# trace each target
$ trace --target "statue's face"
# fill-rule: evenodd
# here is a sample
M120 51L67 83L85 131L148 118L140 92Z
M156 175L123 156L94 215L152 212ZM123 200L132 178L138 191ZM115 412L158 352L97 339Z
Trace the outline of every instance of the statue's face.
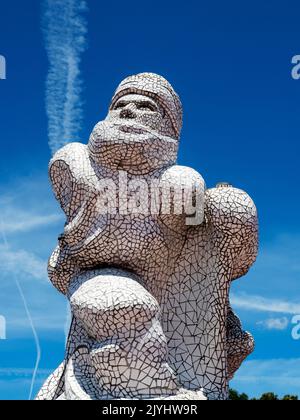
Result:
M110 110L106 119L107 120L112 122L118 124L120 128L126 132L126 130L134 132L134 127L137 128L140 126L153 130L159 134L176 138L175 133L171 122L163 107L153 99L147 96L134 94L128 94L118 99L118 100Z
M147 173L174 163L176 161L178 148L178 141L171 121L164 108L153 99L144 95L128 94L119 98L111 108L105 120L97 124L91 135L89 143L89 151L93 160L104 166L128 171L129 172L139 174Z

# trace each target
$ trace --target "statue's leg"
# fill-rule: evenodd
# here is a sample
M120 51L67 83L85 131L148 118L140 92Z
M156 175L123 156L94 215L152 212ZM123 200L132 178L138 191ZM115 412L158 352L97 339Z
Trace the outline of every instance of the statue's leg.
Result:
M71 283L68 293L73 314L79 321L92 341L93 345L90 351L90 362L95 370L95 380L98 387L115 398L152 398L175 394L178 388L175 377L167 362L167 342L161 326L159 305L155 298L143 287L139 278L132 274L121 270L111 269L99 269L101 270L90 271L77 276Z

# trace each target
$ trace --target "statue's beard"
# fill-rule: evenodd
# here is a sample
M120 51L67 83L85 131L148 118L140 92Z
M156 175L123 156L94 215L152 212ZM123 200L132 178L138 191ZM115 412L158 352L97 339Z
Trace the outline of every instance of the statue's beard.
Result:
M178 150L178 141L170 137L162 135L153 130L134 121L122 120L119 119L114 121L105 120L97 124L91 135L88 146L91 158L96 162L108 168L124 170L136 174L142 174L174 164L176 162Z

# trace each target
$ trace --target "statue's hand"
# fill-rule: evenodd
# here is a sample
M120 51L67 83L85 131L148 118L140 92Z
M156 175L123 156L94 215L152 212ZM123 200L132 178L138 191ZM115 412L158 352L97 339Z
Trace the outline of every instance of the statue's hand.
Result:
M202 224L204 217L204 208L205 186L204 180L200 174L194 170L188 167L180 166L175 165L167 169L162 175L160 184L162 187L162 214L166 214L175 217L181 217L185 226L196 226Z
M230 261L229 263L232 267L232 280L236 279L244 275L249 269L256 259L258 248L258 223L256 206L247 193L230 185L222 182L215 187L206 191L205 210L205 219L208 226L212 228L215 233L215 240L219 242L224 242L224 246L219 245L223 249L229 250L226 254Z

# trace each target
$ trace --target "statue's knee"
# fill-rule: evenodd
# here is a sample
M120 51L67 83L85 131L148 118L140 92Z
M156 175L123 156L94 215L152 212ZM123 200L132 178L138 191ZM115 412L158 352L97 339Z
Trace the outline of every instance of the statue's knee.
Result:
M143 337L144 345L140 346L139 340L118 340L110 339L105 342L95 344L92 348L90 354L90 360L95 372L95 379L99 386L115 398L127 397L129 396L133 398L144 395L145 399L151 396L160 395L172 391L177 388L177 384L175 376L165 360L167 348L165 340L155 333L156 339L152 341L150 335L146 333Z
M97 340L104 340L111 337L122 338L134 338L140 334L144 333L145 329L152 324L153 320L159 316L160 312L159 304L156 300L140 283L138 278L132 274L124 271L111 269L104 269L84 273L73 279L69 288L68 294L74 316L81 321L88 334Z

